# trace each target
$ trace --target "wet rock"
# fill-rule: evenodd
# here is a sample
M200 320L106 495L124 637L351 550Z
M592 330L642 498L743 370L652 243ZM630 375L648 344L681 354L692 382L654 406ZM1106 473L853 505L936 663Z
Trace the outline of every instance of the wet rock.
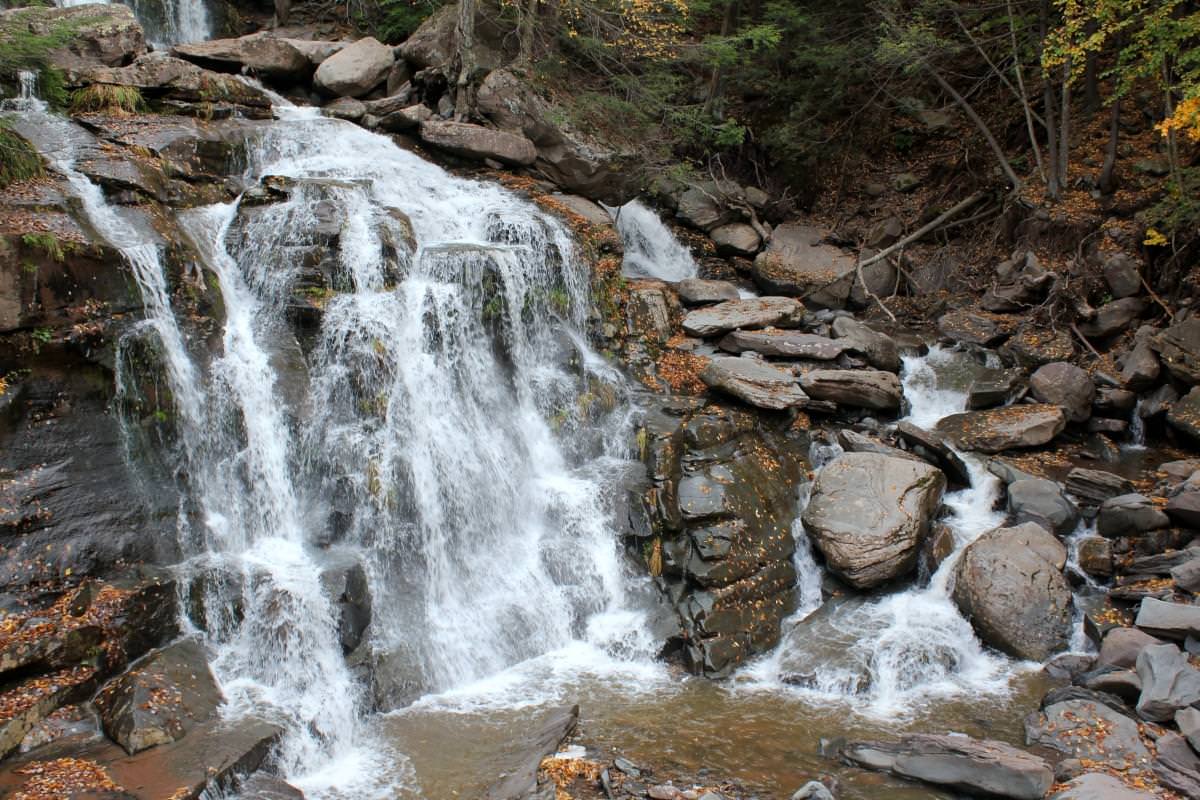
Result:
M1122 495L1131 494L1135 489L1129 480L1111 472L1081 468L1073 468L1066 477L1065 489L1086 505L1098 506L1106 500Z
M1100 535L1112 538L1124 536L1135 536L1148 531L1169 526L1170 520L1164 511L1159 508L1148 498L1140 494L1134 493L1110 498L1100 505L1097 520L1097 531Z
M1050 544L1034 536L1027 537L1038 549L1021 544L1022 534L1010 535L1010 529L1001 528L986 533L966 548L956 570L953 597L959 608L985 642L1016 657L1042 661L1068 644L1071 627L1071 592L1062 574L1041 554L1050 552Z
M1065 362L1055 362L1039 367L1030 378L1030 390L1034 397L1042 402L1060 406L1064 411L1069 421L1078 422L1086 421L1090 416L1095 393L1095 388L1089 374L1080 368Z
M690 278L675 283L675 288L682 302L687 306L705 305L740 299L740 295L736 286L728 281Z
M1135 622L1137 627L1151 634L1169 639L1182 640L1189 636L1200 637L1200 606L1168 602L1152 598L1146 598L1141 602Z
M209 669L204 648L196 640L184 640L169 646L149 656L103 688L94 701L106 734L132 755L148 748L178 740L198 724L210 718L224 698Z
M794 299L779 297L732 300L689 312L683 321L683 330L691 336L707 337L742 328L762 328L774 326L793 320L802 312L802 306Z
M1056 482L1044 479L1017 480L1008 486L1008 508L1016 523L1033 522L1061 536L1067 535L1075 528L1079 518L1078 510L1061 492Z
M827 361L835 359L847 349L846 343L817 335L786 330L769 329L760 331L734 331L723 338L718 345L722 350L735 353L750 351L769 357L798 358Z
M147 100L188 104L207 104L211 112L223 106L257 118L264 118L270 115L271 100L265 93L228 75L211 72L182 59L152 53L137 58L131 65L120 67L94 67L74 74L73 81L80 85L103 84L129 86L139 89Z
M631 334L645 340L663 344L670 338L674 330L671 320L670 305L663 289L656 286L638 286L630 290L629 298L625 305L627 331Z
M17 58L30 47L24 40L32 36L42 36L57 44L46 53L46 62L60 69L69 70L92 66L120 66L147 51L142 27L129 7L118 5L89 4L62 8L31 6L0 11L0 51L10 52Z
M5 711L0 718L0 759L14 752L32 731L58 709L85 700L94 692L96 685L96 669L89 666L77 666L46 674L41 674L6 684L3 696Z
M1009 449L1035 447L1049 442L1062 431L1066 423L1066 418L1062 410L1055 405L1017 405L994 409L967 412L948 416L939 422L935 429L936 433L943 436L960 449L994 453Z
M1008 404L1023 389L1025 382L1024 371L1016 369L1003 369L989 372L974 378L968 387L967 408L973 410Z
M851 453L843 455L823 468L814 483L810 500L803 514L804 524L833 572L856 588L871 588L908 573L914 568L920 544L928 532L931 519L938 507L945 484L945 477L933 467L908 460L867 453Z
M516 733L514 745L520 751L511 761L513 767L483 793L483 800L525 800L538 784L537 775L542 759L554 753L574 729L578 721L579 709L578 705L552 710L544 716L528 734Z
M834 402L840 405L888 411L899 409L902 397L902 388L898 377L893 373L880 370L811 370L801 376L800 383L807 395L815 399Z
M1149 792L1132 789L1114 776L1101 772L1090 772L1075 778L1064 784L1062 788L1049 796L1049 800L1154 800L1155 795Z
M939 735L911 734L894 743L882 742L850 742L842 748L842 757L851 764L970 793L980 793L990 796L1031 800L1043 798L1053 782L1053 772L1045 760L1004 743L990 740L979 740L960 734Z
M970 473L966 465L954 450L945 444L942 438L903 419L897 425L897 433L902 439L922 453L932 456L935 464L944 472L951 483L963 486L969 486L971 482Z
M792 795L791 800L835 800L835 797L825 785L818 781L809 781Z
M690 185L679 195L676 211L677 218L688 226L705 231L713 231L733 221L739 216L723 199L727 192L737 192L736 184L729 181L704 181L699 183Z
M849 350L862 354L874 368L898 373L901 363L898 348L894 339L886 334L877 331L850 317L838 317L833 322L832 329L836 339L846 344Z
M1190 490L1181 492L1169 499L1165 507L1165 511L1169 518L1177 524L1194 529L1200 529L1200 490Z
M940 333L952 341L986 347L994 347L1008 338L1009 333L1005 326L989 315L963 310L957 310L946 313L938 319L937 326Z
M1114 572L1114 559L1112 541L1099 537L1087 537L1079 542L1077 553L1080 569L1086 574L1096 578L1103 579L1111 577Z
M1137 655L1136 670L1143 688L1136 707L1138 714L1145 719L1159 722L1172 719L1176 711L1200 702L1200 672L1191 666L1186 655L1174 644L1158 644L1145 647Z
M1099 761L1119 770L1147 767L1151 755L1142 741L1137 722L1132 718L1096 700L1080 698L1065 700L1047 705L1043 712L1031 714L1025 721L1026 740L1029 745L1037 744L1059 751L1071 757Z
M552 196L552 200L566 208L570 213L580 216L588 223L595 226L612 226L614 222L613 217L603 207L584 197L578 195L557 193Z
M1145 311L1148 301L1141 298L1129 297L1105 304L1098 309L1093 319L1081 322L1077 326L1080 332L1088 338L1105 339L1116 335L1124 331Z
M1082 677L1079 683L1088 689L1113 695L1120 698L1130 704L1136 703L1142 691L1141 679L1134 670L1098 670Z
M714 357L701 373L701 379L708 386L722 390L753 406L774 410L803 406L809 398L796 382L792 374L748 358Z
M277 777L258 772L238 784L238 795L246 800L304 800L304 794L298 789Z
M1140 277L1139 264L1135 258L1127 253L1122 252L1112 254L1106 257L1101 267L1104 278L1109 287L1113 297L1119 299L1133 296L1139 294L1142 289Z
M806 298L815 305L832 308L841 308L848 298L851 286L849 280L854 270L854 257L837 247L823 242L830 234L821 228L787 222L776 228L766 249L755 258L752 273L754 280L764 291L774 294Z
M326 94L337 96L362 97L385 80L394 62L393 48L381 43L373 37L365 37L342 49L324 60L316 70L313 81L315 87Z
M532 142L525 137L472 124L437 120L430 120L420 124L420 138L432 146L463 157L482 160L489 158L508 164L526 166L534 163L537 158L537 151Z
M298 82L307 79L313 69L310 59L289 41L264 34L252 34L244 37L228 39L220 39L176 45L172 50L172 54L209 69L231 72L245 71L269 81L282 82Z
M1172 376L1186 384L1194 386L1200 382L1200 318L1194 317L1171 326L1149 340L1150 345L1158 354L1163 364Z
M752 256L757 253L761 245L761 239L758 233L752 226L742 223L732 223L719 226L709 232L710 237L716 245L718 254L722 255L745 256Z
M353 651L362 643L364 634L372 619L372 598L366 572L362 564L355 560L347 558L344 563L336 563L324 569L321 575L322 587L338 609L338 632L343 651L346 655Z
M1167 415L1167 421L1170 426L1183 433L1195 441L1200 442L1200 387L1194 387L1184 396L1170 405Z
M1096 396L1093 407L1096 411L1126 413L1134 409L1137 399L1137 394L1133 391L1105 386L1097 387Z

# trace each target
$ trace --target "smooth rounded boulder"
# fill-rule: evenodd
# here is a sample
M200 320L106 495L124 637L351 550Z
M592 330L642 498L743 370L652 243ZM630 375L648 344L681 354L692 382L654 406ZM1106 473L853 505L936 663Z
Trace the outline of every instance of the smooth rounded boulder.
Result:
M915 567L920 546L939 507L946 481L941 471L925 463L874 453L845 453L823 468L814 483L809 502L802 515L803 522L815 545L822 553L830 570L855 588L868 589L905 575Z
M1092 404L1095 396L1095 387L1090 376L1085 370L1066 362L1055 362L1039 367L1030 378L1030 390L1034 397L1040 401L1061 407L1071 422L1085 422L1091 415Z
M1048 552L1040 546L1035 549L1011 534L1012 529L998 528L984 534L966 548L956 569L953 599L983 640L991 646L1019 658L1041 662L1068 645L1072 623L1072 603L1070 587L1056 565L1043 556Z
M321 91L334 96L362 97L385 80L394 62L393 48L381 43L372 36L357 41L325 59L316 70L313 84Z

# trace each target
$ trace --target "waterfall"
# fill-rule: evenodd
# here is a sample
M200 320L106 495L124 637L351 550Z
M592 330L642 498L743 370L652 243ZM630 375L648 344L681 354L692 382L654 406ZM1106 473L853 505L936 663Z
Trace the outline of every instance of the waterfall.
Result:
M131 8L143 27L148 41L160 49L176 44L207 40L212 34L210 17L205 0L119 0ZM54 5L64 8L100 3L107 4L114 0L54 0Z
M689 250L679 242L657 213L639 201L634 200L618 208L608 208L614 218L625 249L623 270L628 276L647 277L670 282L696 277L697 265Z
M1146 450L1145 438L1146 434L1145 429L1145 418L1142 413L1144 398L1139 397L1136 402L1135 406L1131 413L1129 432L1129 439L1125 447L1131 450Z

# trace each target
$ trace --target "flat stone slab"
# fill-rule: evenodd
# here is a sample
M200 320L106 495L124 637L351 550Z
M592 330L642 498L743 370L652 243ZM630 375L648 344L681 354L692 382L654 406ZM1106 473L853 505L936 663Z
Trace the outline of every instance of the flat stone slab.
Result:
M765 297L761 298L732 300L690 312L684 319L682 325L685 332L693 336L708 337L743 328L753 329L771 327L798 316L803 310L803 306L795 299L779 297Z
M1155 636L1181 640L1189 636L1200 637L1200 606L1162 601L1154 598L1144 598L1141 603L1135 622L1135 626Z
M723 338L718 345L722 350L734 353L752 351L768 357L799 358L826 361L835 359L848 349L848 343L812 334L786 330L771 329L756 331L734 331Z
M995 453L1010 449L1034 447L1047 443L1063 431L1067 419L1059 407L1047 404L1029 404L955 414L942 419L935 428L935 432L947 438L959 449Z
M714 357L699 376L706 385L726 392L751 405L764 409L779 410L806 405L808 398L792 374L748 358L726 357Z

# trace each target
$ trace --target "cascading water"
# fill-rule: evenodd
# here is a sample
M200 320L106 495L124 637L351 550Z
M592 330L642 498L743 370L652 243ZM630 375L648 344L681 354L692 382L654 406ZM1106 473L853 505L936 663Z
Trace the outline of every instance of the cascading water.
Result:
M608 208L614 218L625 248L624 263L624 274L637 277L647 277L672 282L694 277L697 273L697 265L689 250L679 242L655 211L635 200L617 208Z
M164 47L181 43L202 41L211 37L211 20L205 0L119 0L129 6L142 24L148 41L159 47ZM106 4L117 0L53 0L56 7L67 8L98 3Z

